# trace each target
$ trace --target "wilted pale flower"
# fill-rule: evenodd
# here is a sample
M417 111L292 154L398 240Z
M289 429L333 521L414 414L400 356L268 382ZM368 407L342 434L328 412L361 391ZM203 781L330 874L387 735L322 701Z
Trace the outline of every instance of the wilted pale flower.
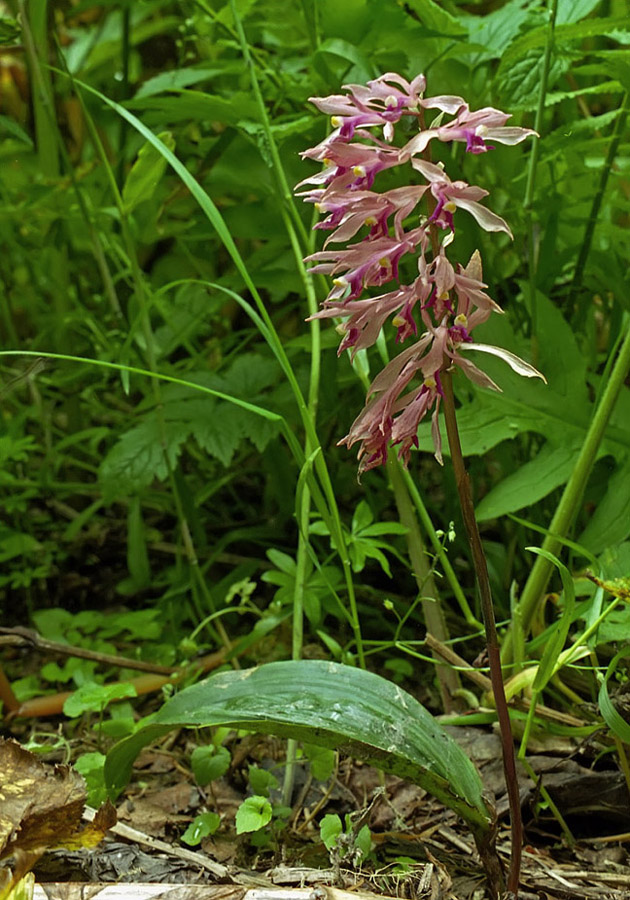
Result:
M536 369L504 349L474 342L471 331L501 309L485 291L480 254L476 250L465 267L452 265L445 253L455 234L454 216L459 208L469 212L484 230L512 235L506 221L479 203L489 192L460 180L452 181L441 166L420 157L432 140L466 142L466 150L476 155L490 149L487 138L506 144L518 143L535 132L528 129L504 127L509 115L490 107L472 112L462 98L450 95L424 99L425 79L420 75L410 82L392 72L363 85L347 85L346 94L311 99L320 110L332 116L333 131L325 140L301 156L324 162L323 172L303 180L298 187L311 186L299 194L327 217L314 227L331 231L322 250L306 258L315 264L309 271L331 275L334 283L321 311L312 318L342 318L339 353L349 349L352 355L373 345L390 319L399 344L413 337L415 343L404 349L376 376L368 392L366 405L340 443L350 447L359 442L359 472L386 462L388 444L396 445L406 465L422 419L432 410L432 433L437 460L442 461L438 414L443 393L440 372L457 366L473 383L499 391L499 386L466 356L470 349L499 356L521 375L543 377ZM409 163L425 182L377 193L370 189L381 171ZM393 146L394 126L404 115L416 118L420 131L400 148ZM418 277L409 284L399 284L399 265L407 253L416 256ZM404 227L423 197L432 196L434 205L418 224ZM436 109L441 112L428 128L421 128L423 109ZM359 299L366 289L394 282L392 288L384 293ZM356 238L364 228L363 237L344 247L330 248ZM382 127L385 142L369 130ZM455 117L443 123L444 115Z

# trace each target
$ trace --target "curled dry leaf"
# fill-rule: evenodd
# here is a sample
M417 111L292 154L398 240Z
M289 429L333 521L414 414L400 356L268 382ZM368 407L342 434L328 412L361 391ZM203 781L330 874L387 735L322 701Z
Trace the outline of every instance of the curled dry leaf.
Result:
M48 765L12 740L0 740L0 861L12 857L13 865L11 873L8 868L0 874L0 900L4 900L16 884L32 867L44 851L51 849L66 848L73 849L93 847L101 841L107 830L116 822L116 814L112 805L107 803L98 811L93 822L82 829L81 820L86 798L85 782L78 772L66 765Z

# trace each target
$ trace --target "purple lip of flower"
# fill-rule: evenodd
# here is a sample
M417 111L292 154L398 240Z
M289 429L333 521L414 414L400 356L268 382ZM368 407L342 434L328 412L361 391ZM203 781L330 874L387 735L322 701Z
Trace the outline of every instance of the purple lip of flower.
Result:
M450 327L448 331L451 341L455 344L466 342L471 342L473 340L468 331L463 325L455 325Z
M453 213L452 208L456 207L452 201L448 201L443 194L439 198L435 208L428 221L433 222L443 229L448 229L454 233Z
M392 324L397 328L396 343L401 343L412 335L417 335L418 330L416 322L412 314L412 304L408 301L392 320Z

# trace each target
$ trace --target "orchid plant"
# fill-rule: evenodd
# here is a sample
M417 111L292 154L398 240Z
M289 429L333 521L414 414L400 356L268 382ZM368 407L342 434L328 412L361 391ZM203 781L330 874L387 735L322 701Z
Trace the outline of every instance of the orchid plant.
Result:
M470 350L499 356L521 375L543 377L535 368L507 350L472 341L472 330L502 308L485 292L480 253L475 251L466 266L451 263L446 253L455 236L454 216L458 209L468 212L485 231L512 233L505 220L478 202L488 195L487 190L448 177L442 164L432 163L426 158L431 140L465 142L467 151L477 155L493 148L491 141L514 145L535 134L531 129L505 126L509 115L491 107L475 111L459 96L424 97L426 78L421 74L409 82L396 73L388 73L363 85L345 85L346 94L310 99L319 110L332 116L333 133L301 156L323 162L323 170L299 183L300 195L326 216L314 228L331 231L322 250L306 258L316 264L309 271L329 274L334 283L317 318L344 318L338 329L343 336L338 352L350 350L352 356L374 344L388 319L396 330L396 343L411 342L377 375L368 392L366 405L340 443L350 447L359 442L359 472L367 471L386 461L388 444L395 445L406 466L422 419L432 410L432 433L437 461L443 462L438 414L444 394L441 374L454 365L476 384L499 391L499 386L467 357ZM425 182L377 192L372 189L378 174L398 166L407 166ZM405 117L413 119L419 131L399 147L395 145L395 126ZM418 276L409 284L400 284L400 260L410 253L416 256ZM432 199L430 214L412 217L425 195ZM366 289L394 283L389 291L364 298ZM425 110L440 111L429 127L425 127ZM353 243L348 243L363 231L363 236Z
M491 141L511 145L537 134L531 129L507 126L508 114L490 107L472 111L462 97L447 95L425 98L426 78L420 74L410 82L396 73L388 73L363 85L345 85L345 94L310 99L318 109L332 117L333 133L301 156L323 162L324 169L298 184L299 194L326 216L314 228L331 231L322 250L306 258L315 264L309 271L332 276L332 288L315 318L341 318L339 354L348 349L352 357L376 342L389 319L396 330L396 342L405 346L371 382L364 408L339 444L358 445L359 474L386 462L390 444L407 467L420 422L432 410L432 435L437 462L443 463L439 414L442 407L461 507L479 587L492 685L501 733L504 767L512 825L512 852L507 887L515 898L518 894L522 842L522 824L514 754L487 563L475 517L472 494L461 451L452 386L452 370L459 369L475 384L498 391L500 387L467 356L471 350L498 356L522 376L545 378L531 365L505 349L473 341L473 329L502 308L486 293L480 253L475 251L466 265L452 262L446 253L455 239L455 213L464 209L485 231L512 234L505 220L480 203L489 192L447 175L443 164L430 161L430 142L466 142L466 151L478 155L494 148ZM399 166L411 167L414 183L377 192L372 189L378 175ZM401 284L401 261L408 255L414 256L418 274L411 283ZM396 125L411 119L401 131L413 135L396 142ZM367 288L390 287L376 296L363 296ZM417 208L426 197L429 207L418 215ZM427 128L426 110L437 110Z

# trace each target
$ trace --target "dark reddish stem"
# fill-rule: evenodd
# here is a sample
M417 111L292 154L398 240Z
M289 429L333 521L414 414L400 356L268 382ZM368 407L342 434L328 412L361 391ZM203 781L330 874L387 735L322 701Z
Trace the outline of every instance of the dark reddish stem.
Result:
M507 885L516 900L518 896L523 838L522 819L513 739L502 674L499 644L487 564L474 511L473 501L469 478L464 463L457 423L451 374L448 370L441 373L444 393L443 408L451 456L463 519L471 551L480 593L482 613L486 632L486 642L492 687L500 729L504 769L510 812L512 834L510 868Z

